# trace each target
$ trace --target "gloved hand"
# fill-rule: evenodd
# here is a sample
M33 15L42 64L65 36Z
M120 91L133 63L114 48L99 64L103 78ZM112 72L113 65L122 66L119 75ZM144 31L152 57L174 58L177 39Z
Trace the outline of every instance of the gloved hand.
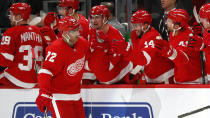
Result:
M52 100L52 94L49 92L45 90L41 90L40 88L39 93L39 94L36 100L36 103L40 111L43 112L45 111L45 108L47 108L47 113L49 111Z
M102 30L97 30L97 32L94 28L93 30L95 31L92 31L96 33L96 37L93 38L91 42L91 48L96 49L96 48L106 50L108 50L109 46L109 43L107 37Z
M137 35L135 30L134 29L131 33L131 39L138 39L138 35Z
M117 54L121 54L125 56L128 56L131 52L132 48L129 42L125 42L124 40L112 40L111 47L112 52Z
M139 77L139 75L138 74L134 75L130 73L129 73L125 76L124 80L126 84L137 84Z
M108 41L105 41L100 43L98 40L95 39L91 41L91 48L93 49L97 49L108 50L109 46L109 45Z
M195 21L192 25L192 29L194 33L195 34L201 36L202 36L202 26L198 23Z
M208 30L206 29L203 34L203 41L204 39L203 43L204 42L206 46L210 46L210 31L206 31Z
M177 53L175 49L171 46L169 44L166 40L159 40L154 42L156 48L160 50L160 52L163 56L168 57L168 58L173 60L177 55Z
M106 34L101 30L96 30L96 33L98 38L103 40L107 40L108 38Z
M57 39L57 37L54 31L53 30L46 26L41 28L40 29L41 32L45 38L46 42L51 42Z
M191 35L190 37L189 35L188 48L192 50L201 51L203 49L204 45L203 40L200 36L196 35Z
M58 20L59 20L57 14L54 12L50 12L45 16L44 21L44 25L47 26L52 27L50 28L55 29L57 28ZM50 26L52 25L50 24L55 23L53 27Z

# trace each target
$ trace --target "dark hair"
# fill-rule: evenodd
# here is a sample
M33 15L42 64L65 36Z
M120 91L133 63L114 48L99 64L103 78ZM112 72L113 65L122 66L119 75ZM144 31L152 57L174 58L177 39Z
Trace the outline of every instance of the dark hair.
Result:
M115 16L115 7L113 2L101 2L101 5L105 5L108 9L111 15L114 16Z

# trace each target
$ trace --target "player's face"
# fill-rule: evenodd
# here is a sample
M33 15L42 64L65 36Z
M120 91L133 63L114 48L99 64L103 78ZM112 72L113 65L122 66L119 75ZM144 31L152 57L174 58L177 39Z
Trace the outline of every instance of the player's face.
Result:
M166 10L172 6L173 5L175 5L176 1L177 0L161 0L161 5L164 10Z
M210 23L207 19L201 18L200 17L200 21L205 29L210 29Z
M167 28L169 31L173 31L173 25L174 27L173 23L174 24L172 20L168 18L166 21Z
M57 8L58 10L58 14L62 16L65 16L68 9L67 7L59 7Z
M132 30L136 30L135 31L138 36L142 33L142 26L143 28L142 24L132 24Z
M9 19L12 26L16 26L18 24L16 22L21 20L22 19L21 15L16 15L11 12L10 11Z
M74 10L75 9L71 8L69 9L68 10L68 15L72 16L74 14Z
M102 28L103 24L103 16L101 15L91 15L90 18L90 22L93 28L100 29Z
M65 31L63 32L63 36L68 44L72 45L76 43L80 34L79 32L79 28L69 31Z

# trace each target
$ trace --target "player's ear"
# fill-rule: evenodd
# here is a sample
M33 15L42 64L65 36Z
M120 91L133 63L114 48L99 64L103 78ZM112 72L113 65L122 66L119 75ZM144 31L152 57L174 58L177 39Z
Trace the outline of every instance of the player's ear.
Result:
M18 20L23 19L21 15L17 15L15 16L16 20Z
M105 21L109 20L108 19L105 15L102 15L102 17L104 20Z
M145 27L143 28L147 28L149 25L146 21L143 26Z
M174 29L178 29L181 25L179 23L175 23L174 25Z

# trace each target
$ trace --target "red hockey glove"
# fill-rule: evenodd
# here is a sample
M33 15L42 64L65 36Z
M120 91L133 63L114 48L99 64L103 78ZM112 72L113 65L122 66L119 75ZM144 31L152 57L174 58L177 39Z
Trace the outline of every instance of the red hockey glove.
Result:
M103 31L100 30L96 31L97 30L93 31L96 32L96 38L93 38L92 42L91 40L91 48L96 49L96 48L101 49L108 50L109 46L108 39L107 41L107 36L105 35Z
M171 46L169 44L166 40L161 40L153 42L155 43L155 47L159 49L161 54L166 57L167 57L172 60L174 60L175 59L177 55L177 51Z
M140 78L140 74L138 73L135 75L134 75L130 73L126 75L124 79L125 83L128 84L137 84Z
M49 111L52 99L52 95L50 91L50 87L51 79L52 76L48 74L42 73L41 72L38 76L39 88L40 86L39 94L36 100L36 103L40 111L42 112L46 111L45 110L46 107L48 112Z
M94 49L99 49L108 50L109 46L109 45L108 41L101 40L99 39L100 40L96 39L92 41L91 42L91 48Z
M188 44L188 48L191 50L201 51L203 49L204 45L203 40L200 36L196 35L192 35L194 36L189 36L190 40L189 38Z
M131 39L138 39L138 35L137 35L135 30L134 29L131 33Z
M46 107L48 113L48 111L49 111L52 99L52 94L49 92L45 90L41 90L40 88L39 93L39 94L36 100L36 103L40 111L43 112L44 112Z
M107 36L102 30L96 30L96 33L98 38L103 40L107 40L108 37Z
M51 42L57 39L57 37L53 29L48 28L50 27L44 26L46 27L42 27L40 30L43 35L45 38L46 42Z
M123 56L128 56L131 52L132 48L130 44L131 43L126 42L123 40L113 40L111 45L111 49L113 53L120 54L125 55Z
M192 24L192 29L195 34L201 36L202 36L202 27L199 23L195 22Z
M44 25L47 26L51 26L51 24L55 22L56 23L54 27L52 28L55 29L57 28L58 20L59 20L55 12L50 12L45 16L44 21Z
M203 39L206 46L210 46L210 31L205 30L203 34Z

